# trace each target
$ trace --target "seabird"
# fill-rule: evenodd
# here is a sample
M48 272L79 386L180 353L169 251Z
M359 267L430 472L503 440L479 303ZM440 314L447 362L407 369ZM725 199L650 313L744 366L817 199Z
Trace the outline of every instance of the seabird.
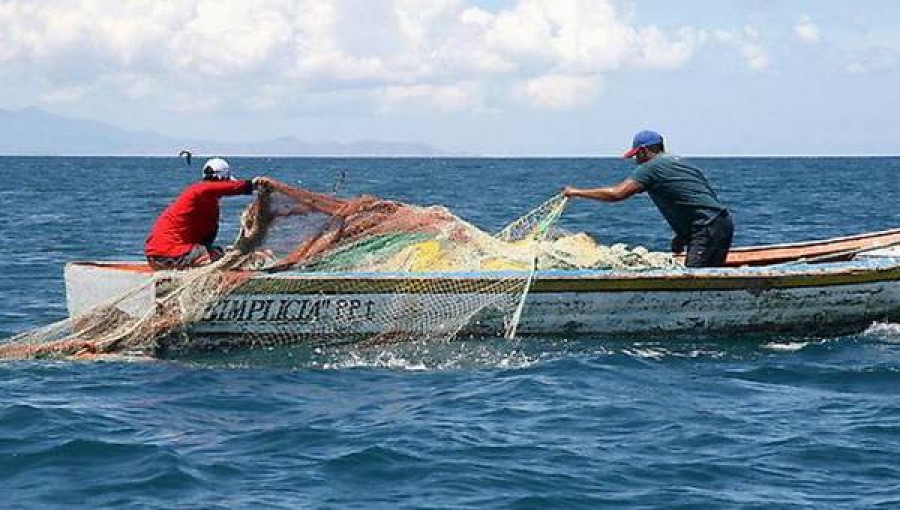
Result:
M191 165L192 153L186 149L182 149L179 153L179 157L185 157L187 165L189 166Z

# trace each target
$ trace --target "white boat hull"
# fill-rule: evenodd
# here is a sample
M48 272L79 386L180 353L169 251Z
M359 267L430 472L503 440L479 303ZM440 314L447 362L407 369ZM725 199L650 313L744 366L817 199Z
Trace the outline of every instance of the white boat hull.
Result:
M789 331L806 332L848 330L876 321L900 318L900 258L885 256L843 263L775 268L747 268L630 273L603 271L554 272L540 273L526 299L519 335L645 335ZM234 293L214 304L190 330L199 335L235 335L318 339L379 333L389 329L390 310L401 302L405 313L411 310L418 316L432 314L431 327L441 327L436 303L468 297L463 294L402 293L405 280L427 278L491 278L487 275L329 275L297 273L255 276ZM154 273L122 270L122 264L72 263L66 267L67 298L71 317L141 284L144 288L119 308L132 315L154 307L157 285L147 285ZM461 333L496 334L504 332L503 317L488 309L469 323ZM164 276L177 278L177 272Z

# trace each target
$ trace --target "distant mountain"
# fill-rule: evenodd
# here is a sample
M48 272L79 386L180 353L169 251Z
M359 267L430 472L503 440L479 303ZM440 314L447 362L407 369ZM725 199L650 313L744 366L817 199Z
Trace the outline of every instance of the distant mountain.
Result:
M126 131L101 122L61 117L36 108L27 108L13 111L0 110L0 154L19 155L62 155L141 154L154 153L165 148L165 153L171 153L176 142L156 134Z
M126 130L101 122L63 117L32 107L13 111L0 109L0 155L172 155L182 148L189 147L206 154L240 155L367 156L434 156L455 154L420 142L395 142L371 140L362 140L349 143L333 142L306 142L293 137L281 137L270 140L238 143L168 137L156 133Z
M362 140L349 143L331 142L306 142L293 137L280 137L275 139L257 142L235 143L202 142L195 146L203 148L203 152L219 154L250 155L326 155L357 156L361 155L376 156L407 155L412 156L427 156L452 155L453 153L419 142L391 142L372 140Z

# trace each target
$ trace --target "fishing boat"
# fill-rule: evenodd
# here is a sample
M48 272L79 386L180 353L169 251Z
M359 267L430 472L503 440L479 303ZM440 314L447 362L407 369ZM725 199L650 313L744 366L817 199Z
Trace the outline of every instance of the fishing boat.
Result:
M858 330L875 321L900 319L900 229L801 243L734 248L723 268L632 271L610 270L537 270L527 294L518 333L522 335L663 335L747 332L791 332L808 333ZM385 328L381 309L402 295L404 305L425 310L434 303L434 296L416 288L435 288L421 283L483 282L510 277L512 272L333 273L286 271L255 274L229 295L212 306L190 329L197 334L224 335L273 330L312 337L326 330L338 335L373 334ZM167 279L178 279L178 272L155 273L143 262L71 262L64 269L68 310L72 317L127 291L144 286L145 290L117 306L125 313L138 314L152 308ZM468 324L462 334L502 330L499 317L487 313Z

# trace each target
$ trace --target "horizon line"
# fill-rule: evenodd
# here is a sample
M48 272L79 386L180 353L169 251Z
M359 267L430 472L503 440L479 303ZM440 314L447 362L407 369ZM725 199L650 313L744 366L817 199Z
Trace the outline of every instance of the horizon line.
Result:
M568 154L508 154L501 153L467 154L442 153L436 154L270 154L237 153L227 154L221 157L246 158L319 158L329 159L352 158L369 159L386 158L411 159L416 158L475 159L625 159L620 155L586 154L582 153ZM771 158L879 158L900 157L900 154L865 154L857 153L835 154L812 154L808 153L786 154L714 154L686 153L677 155L690 158L733 158L738 159ZM0 157L68 157L85 158L92 157L115 158L179 158L179 154L143 153L128 154L116 153L78 153L44 154L32 153L26 154L0 153ZM194 154L195 157L212 157L212 155L204 155Z

